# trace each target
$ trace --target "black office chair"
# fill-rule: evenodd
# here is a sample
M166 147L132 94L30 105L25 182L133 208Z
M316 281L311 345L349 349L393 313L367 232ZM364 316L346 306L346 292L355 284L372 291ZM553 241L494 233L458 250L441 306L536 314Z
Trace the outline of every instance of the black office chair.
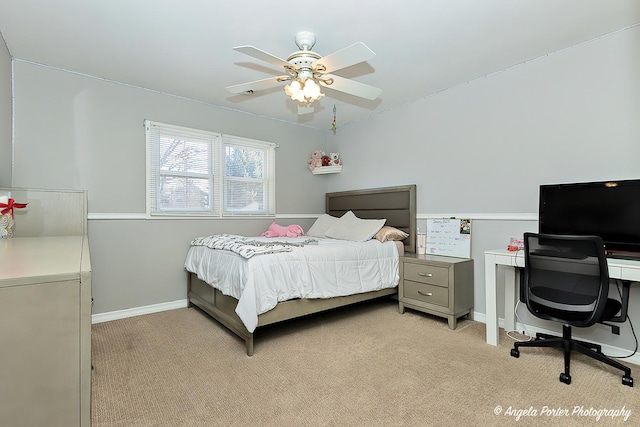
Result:
M612 320L617 321L625 321L627 300L620 301L608 298L609 286L609 276L603 240L596 236L571 236L525 233L524 238L525 263L524 272L524 300L530 312L539 318L563 323L563 337L537 333L534 341L516 342L510 356L519 358L519 347L555 347L563 349L565 370L559 377L560 382L571 384L570 365L570 352L575 351L623 371L622 384L633 387L631 369L603 354L600 345L572 339L570 327L586 327ZM616 316L620 311L622 315Z

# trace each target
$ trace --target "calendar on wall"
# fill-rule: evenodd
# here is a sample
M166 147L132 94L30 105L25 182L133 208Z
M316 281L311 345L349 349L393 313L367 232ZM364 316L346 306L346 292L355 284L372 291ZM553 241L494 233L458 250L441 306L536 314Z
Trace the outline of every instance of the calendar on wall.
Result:
M471 252L471 219L447 218L441 219L427 219L426 250L427 254L448 256L464 258L470 258Z

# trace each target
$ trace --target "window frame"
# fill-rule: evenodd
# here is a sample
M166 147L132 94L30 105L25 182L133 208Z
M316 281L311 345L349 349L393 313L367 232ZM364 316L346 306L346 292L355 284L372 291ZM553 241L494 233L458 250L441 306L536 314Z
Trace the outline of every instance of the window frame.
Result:
M279 144L231 135L145 120L146 150L146 217L150 219L159 218L237 218L241 217L270 218L276 216L275 197L275 150ZM207 160L209 172L205 174L185 171L162 171L160 165L160 140L159 135L163 133L175 133L175 137L188 138L196 138L200 141L209 141L209 155ZM170 176L201 179L208 178L210 206L204 209L175 207L168 209L161 209L158 205L160 183L163 176ZM262 179L237 177L229 178L226 174L226 147L263 151L263 175ZM236 210L228 208L227 181L262 182L263 202L263 209L255 210Z

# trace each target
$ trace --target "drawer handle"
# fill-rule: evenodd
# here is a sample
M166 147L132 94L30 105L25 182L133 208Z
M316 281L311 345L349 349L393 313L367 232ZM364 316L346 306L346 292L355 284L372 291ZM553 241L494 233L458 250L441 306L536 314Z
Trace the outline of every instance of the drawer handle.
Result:
M429 292L426 293L421 291L418 291L418 295L419 294L423 296L433 296L433 293Z
M419 276L426 277L433 277L433 274L431 273L427 273L419 272L417 273Z

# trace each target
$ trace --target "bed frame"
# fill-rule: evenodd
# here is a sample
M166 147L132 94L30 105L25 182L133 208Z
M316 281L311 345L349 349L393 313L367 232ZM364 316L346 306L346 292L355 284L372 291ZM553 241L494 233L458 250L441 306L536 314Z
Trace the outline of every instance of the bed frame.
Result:
M416 232L416 185L409 185L371 189L326 193L326 213L338 217L350 210L360 218L369 219L387 218L386 224L402 230L410 235L404 242L406 252L415 252ZM249 332L235 312L237 300L224 294L201 280L193 273L188 273L188 306L195 305L245 341L247 355L252 356L254 352L254 333ZM397 294L397 287L377 291L325 299L297 299L278 303L275 308L258 316L258 328L263 326L373 299Z

